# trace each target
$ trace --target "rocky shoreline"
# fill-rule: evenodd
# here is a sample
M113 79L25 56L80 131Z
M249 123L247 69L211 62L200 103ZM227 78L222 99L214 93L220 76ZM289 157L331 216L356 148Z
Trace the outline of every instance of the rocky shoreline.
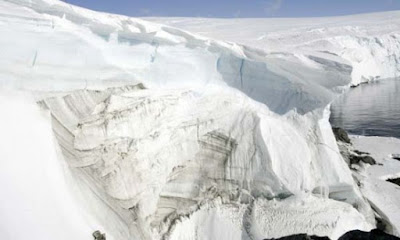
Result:
M375 190L379 191L377 186L386 182L391 183L386 186L396 191L397 186L391 185L393 184L400 185L400 178L394 177L398 175L397 167L393 167L396 162L397 153L392 153L388 154L388 151L397 150L398 145L394 139L390 138L351 136L348 135L346 131L340 128L332 128L341 154L343 158L347 163L352 171L353 177L360 188L363 192L371 186L375 186ZM378 236L371 234L372 238L367 238L365 234L359 236L364 236L361 238L344 238L347 239L399 239L390 234L398 235L393 224L397 225L395 221L391 220L384 212L379 205L383 203L377 204L376 199L372 195L377 194L378 195L383 194L384 192L371 194L371 190L366 197L375 211L376 216L377 228L381 231L386 232L387 236ZM386 145L395 145L390 147ZM367 144L364 142L370 142Z
M341 236L338 240L399 240L400 238L394 236L377 229L375 229L369 232L366 232L358 230L350 231ZM264 239L267 240L328 240L331 238L327 237L323 237L311 235L312 236L305 234L300 234L296 235L293 235L275 239Z
M372 157L370 153L356 149L356 147L352 144L351 139L347 132L341 128L333 127L332 129L336 139L342 156L349 166L358 185L362 185L359 172L367 165L378 165L382 166L383 164L378 162ZM399 238L391 234L393 231L387 219L385 219L376 212L377 229L374 229L368 232L357 230L350 231L341 236L338 240L373 240L377 239L384 240L399 240ZM278 238L264 239L267 240L329 240L330 238L326 236L319 236L304 234L297 234ZM400 186L400 178L391 178L386 180L386 181ZM396 157L398 154L392 154L392 159L398 160Z

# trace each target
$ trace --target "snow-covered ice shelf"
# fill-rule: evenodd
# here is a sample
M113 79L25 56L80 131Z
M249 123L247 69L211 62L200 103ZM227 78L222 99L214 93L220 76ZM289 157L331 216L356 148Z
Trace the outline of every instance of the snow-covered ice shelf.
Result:
M292 19L288 18L272 18L228 19L196 18L167 18L153 17L145 19L153 22L157 22L173 26L206 36L242 44L264 50L271 56L287 57L288 52L311 66L317 64L333 66L325 61L329 59L339 59L350 64L353 69L351 74L352 78L351 84L356 86L360 83L378 79L392 78L400 76L400 37L399 33L400 25L400 15L399 11L364 14L350 16L315 18ZM335 67L341 67L337 63Z

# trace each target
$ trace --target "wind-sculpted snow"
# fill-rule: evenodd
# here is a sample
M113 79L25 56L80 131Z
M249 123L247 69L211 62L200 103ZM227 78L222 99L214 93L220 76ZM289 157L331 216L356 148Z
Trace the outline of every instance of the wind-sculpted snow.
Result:
M90 195L104 204L96 204L99 229L106 232L107 238L118 239L122 236L131 239L191 239L219 236L223 239L239 238L244 239L279 237L278 230L268 229L268 223L275 220L293 231L283 232L280 236L298 233L305 226L307 233L328 235L334 238L351 229L369 230L375 224L372 210L361 194L340 154L328 120L327 105L351 83L356 83L357 71L365 64L355 65L352 58L358 56L357 51L365 52L372 46L378 50L373 56L389 65L396 61L397 42L391 34L376 41L354 42L357 46L340 55L334 52L331 44L349 45L354 38L305 45L300 41L302 52L290 48L276 47L279 36L269 42L274 51L254 45L245 45L207 38L175 28L127 17L94 12L53 0L10 0L0 2L0 32L4 37L0 39L0 80L3 87L23 89L34 93L41 107L50 111L54 133L63 156L57 160L67 162L75 181L85 186L85 197L91 204ZM104 213L112 211L113 217L108 228L104 228ZM284 209L285 204L304 207L297 211L293 208ZM324 220L321 212L336 209ZM382 49L395 54L388 60ZM304 217L311 218L308 225L298 220ZM316 51L306 49L314 45ZM322 205L313 210L312 205Z

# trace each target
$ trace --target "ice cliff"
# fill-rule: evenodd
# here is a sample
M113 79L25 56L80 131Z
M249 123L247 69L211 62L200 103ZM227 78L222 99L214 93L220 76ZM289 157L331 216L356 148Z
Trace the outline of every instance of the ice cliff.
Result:
M50 113L52 129L61 151L53 155L61 165L67 163L68 186L78 186L79 191L64 190L66 195L76 196L70 206L82 208L82 214L69 216L77 221L90 217L89 225L83 225L88 232L98 229L106 232L108 239L261 239L300 233L326 235L335 238L352 229L370 230L375 224L372 210L361 194L340 154L328 120L329 116L327 105L348 86L362 80L361 69L369 67L365 61L379 62L377 73L362 72L374 76L385 68L396 67L388 75L398 74L398 32L383 33L375 43L368 40L364 43L355 37L334 37L314 43L304 41L302 47L285 48L285 41L294 37L288 34L267 43L277 51L271 52L256 45L224 38L213 39L176 28L127 17L91 11L53 0L9 0L0 2L0 40L0 81L2 88L32 93L42 110ZM41 169L41 158L37 157L31 169ZM358 65L352 60L360 52L365 52ZM385 50L368 57L375 47ZM46 220L36 226L45 232ZM16 158L6 154L2 161L11 161ZM61 237L64 229L52 238L69 239ZM64 231L84 231L75 227ZM27 119L37 113L27 112ZM86 239L79 234L73 239ZM23 226L31 222L20 220ZM11 205L12 200L1 200ZM48 184L45 177L41 183ZM7 223L9 230L13 223Z
M399 33L400 25L400 14L397 10L392 12L363 14L350 16L315 18L291 19L278 18L256 19L239 19L167 18L147 18L147 20L163 23L214 38L238 43L264 50L269 55L279 54L285 52L289 52L303 59L310 58L314 61L319 63L331 57L339 58L348 63L352 68L351 79L351 85L356 85L360 83L380 79L398 77L400 73L400 37ZM323 57L319 60L315 58Z

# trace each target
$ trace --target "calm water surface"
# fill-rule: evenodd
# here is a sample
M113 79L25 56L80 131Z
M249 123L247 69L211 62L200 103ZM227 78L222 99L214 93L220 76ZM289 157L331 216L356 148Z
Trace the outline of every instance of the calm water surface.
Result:
M364 84L352 89L351 90L334 101L331 108L331 116L330 121L332 125L343 128L352 134L371 136L390 136L400 138L400 79L390 79L368 84Z

